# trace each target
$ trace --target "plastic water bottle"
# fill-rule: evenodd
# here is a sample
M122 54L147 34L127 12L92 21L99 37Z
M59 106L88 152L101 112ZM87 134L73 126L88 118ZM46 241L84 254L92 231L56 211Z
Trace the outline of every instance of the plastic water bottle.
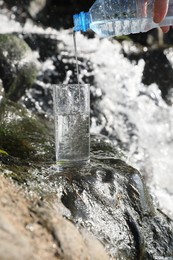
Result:
M150 29L162 26L168 26L173 25L173 0L169 1L168 13L164 20L159 24L153 23L153 16L154 0L148 0L146 3L146 0L97 0L90 9L89 12L82 12L73 16L74 22L74 31L82 31L84 32L90 29L97 33L99 35L103 37L117 36L122 35L127 35L133 33L145 32L150 30Z

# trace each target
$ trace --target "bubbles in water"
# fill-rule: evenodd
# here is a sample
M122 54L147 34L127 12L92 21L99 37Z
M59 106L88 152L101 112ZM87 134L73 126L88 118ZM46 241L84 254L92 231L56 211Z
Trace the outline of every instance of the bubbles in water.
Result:
M56 138L56 139L58 143L56 154L57 152L57 159L63 161L64 159L72 161L72 160L76 160L80 161L82 160L86 160L87 156L89 157L89 116L83 114L77 113L74 114L60 115L56 116L55 120L57 121Z

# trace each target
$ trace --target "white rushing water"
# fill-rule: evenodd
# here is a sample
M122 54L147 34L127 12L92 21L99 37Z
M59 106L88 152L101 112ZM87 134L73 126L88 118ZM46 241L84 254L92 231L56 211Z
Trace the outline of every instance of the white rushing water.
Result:
M95 83L105 94L100 106L108 121L107 126L110 134L112 129L115 129L117 137L128 147L126 150L127 162L133 166L139 169L144 176L153 194L158 200L163 211L173 217L173 152L173 108L165 103L161 96L161 92L155 83L147 87L142 84L141 80L145 63L144 60L140 60L138 64L132 63L122 55L122 45L115 40L94 38L95 39L89 39L80 34L77 34L77 46L79 55L91 61L93 65L95 79ZM16 31L22 31L40 33L50 33L62 42L58 46L60 50L68 49L74 56L74 49L72 35L72 31L64 30L58 32L49 28L46 31L39 27L33 25L29 22L22 28L17 22L15 27L9 26L8 19L2 15L1 33ZM131 130L133 135L130 138L125 120L123 120L121 115L125 115L130 123L135 127ZM100 133L103 125L96 125L93 119L91 127L91 132ZM138 51L130 42L124 42L124 47L128 51ZM87 70L82 70L79 76L80 81L82 81L82 76L88 74ZM173 50L168 53L170 62L173 64ZM63 83L68 83L68 78L72 71L67 71L67 77Z

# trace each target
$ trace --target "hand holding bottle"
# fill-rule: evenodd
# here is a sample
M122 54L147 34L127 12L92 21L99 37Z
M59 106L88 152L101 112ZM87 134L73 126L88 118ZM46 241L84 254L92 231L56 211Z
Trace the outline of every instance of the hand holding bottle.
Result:
M133 33L145 32L150 30L154 28L161 27L163 32L167 32L172 25L173 27L173 0L110 0L96 0L94 4L91 7L88 12L82 12L73 16L74 18L74 31L86 31L90 29L97 33L99 35L103 37L110 37L122 35L127 35Z

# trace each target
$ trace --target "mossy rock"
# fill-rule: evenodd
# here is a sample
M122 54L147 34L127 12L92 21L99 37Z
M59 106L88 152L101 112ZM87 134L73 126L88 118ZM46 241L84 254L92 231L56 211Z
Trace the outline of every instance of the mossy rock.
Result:
M51 134L51 132L47 125L40 119L35 116L32 116L30 112L29 112L22 106L6 99L3 99L0 104L0 147L1 151L5 151L7 153L11 156L18 157L22 159L37 160L48 160L53 159L54 155L54 151L53 144L54 143L53 130Z
M7 97L14 101L18 100L24 93L26 89L31 87L36 79L37 73L37 62L33 55L32 51L23 39L17 37L17 36L9 34L1 34L0 37L0 77L3 82L3 86Z

